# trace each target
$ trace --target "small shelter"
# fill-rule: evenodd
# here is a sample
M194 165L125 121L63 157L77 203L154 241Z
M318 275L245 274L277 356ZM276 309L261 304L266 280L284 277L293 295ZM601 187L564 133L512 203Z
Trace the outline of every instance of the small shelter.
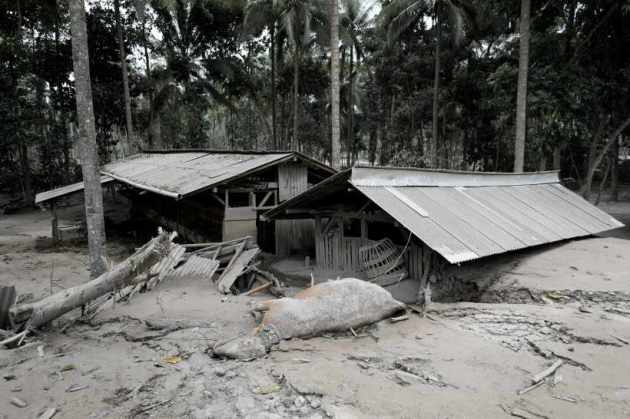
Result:
M102 183L116 182L119 191L131 201L133 214L139 215L170 229L176 230L184 237L192 241L225 241L248 235L254 237L263 249L283 255L296 251L305 251L305 247L312 246L313 223L301 221L281 221L272 225L259 225L259 215L327 178L334 173L333 169L297 152L274 152L194 150L160 150L140 153L101 167ZM56 200L73 193L83 190L83 182L37 194L36 200L38 204L48 203L54 208Z
M356 167L336 174L318 185L265 213L263 218L267 220L294 219L313 219L315 224L314 254L316 266L321 269L343 271L385 285L407 278L421 280L421 288L437 268L446 264L458 264L489 256L567 239L586 236L623 226L620 222L561 185L557 171L515 174L377 167Z

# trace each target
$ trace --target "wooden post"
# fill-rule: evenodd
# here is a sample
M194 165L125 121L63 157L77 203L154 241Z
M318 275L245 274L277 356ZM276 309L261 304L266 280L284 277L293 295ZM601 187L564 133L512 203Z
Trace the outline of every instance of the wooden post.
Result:
M337 217L337 221L339 233L338 238L338 250L336 268L343 268L344 256L344 219L341 217Z
M322 245L322 232L321 230L322 226L321 220L321 216L317 215L315 217L314 233L315 245L315 262L316 266L322 266L322 261L323 255L321 247Z
M56 200L52 200L51 203L51 209L53 217L51 222L53 243L54 242L58 242L60 238L59 239L58 220L58 216L56 208Z
M364 243L368 238L368 231L367 222L364 215L362 214L360 218L361 228L361 238Z

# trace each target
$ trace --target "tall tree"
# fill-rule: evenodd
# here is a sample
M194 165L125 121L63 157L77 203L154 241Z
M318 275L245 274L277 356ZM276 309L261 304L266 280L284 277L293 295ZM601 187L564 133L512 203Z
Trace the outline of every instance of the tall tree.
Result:
M122 74L123 87L125 110L125 116L127 135L128 139L133 137L133 124L131 106L131 101L129 87L129 82L127 62L127 57L125 45L123 24L120 11L120 0L114 0L115 15L116 21L117 38L119 46L120 58L120 62Z
M291 49L293 64L293 121L292 144L293 149L299 146L298 136L300 125L300 68L303 63L303 58L313 44L317 41L321 44L326 43L322 40L323 32L327 27L326 12L322 13L322 2L317 0L295 0L287 3L282 13L283 21L283 28L286 33Z
M360 0L342 0L342 7L343 12L340 18L340 28L342 31L342 45L349 50L349 66L347 88L347 106L348 110L347 121L347 164L351 166L353 157L355 138L354 110L355 88L355 80L358 72L355 69L355 57L357 62L363 58L363 47L361 43L361 34L366 30L367 26L371 21L370 17L370 13L376 4L376 1L364 2Z
M265 28L269 29L270 37L270 46L269 51L271 67L271 97L272 119L272 142L274 149L278 149L277 120L277 94L276 90L277 76L277 70L278 22L286 7L285 1L275 0L255 0L247 3L245 10L245 14L243 24L245 32L249 34L259 34Z
M530 18L531 0L521 0L520 30L519 49L519 59L516 116L516 128L514 158L514 172L523 172L524 168L524 161L526 137L527 125L527 93L529 58L530 32Z
M21 175L20 181L23 189L23 198L25 205L30 206L34 204L34 196L32 183L32 175L29 157L29 150L25 135L23 134L22 129L18 129L16 133L19 137L18 153L20 161ZM18 56L21 55L22 47L22 30L23 18L22 13L21 0L17 0L16 4L17 10L17 24L16 33L17 37L16 41L17 45ZM18 119L18 128L23 123L20 108L20 99L16 103L16 111Z
M430 152L431 156L431 167L435 168L439 167L438 145L439 129L439 106L440 84L441 59L440 54L441 30L440 24L441 24L436 2L434 5L434 20L435 42L434 65L433 97L432 106L432 127L431 148Z
M339 13L337 0L329 0L329 17L331 62L330 68L331 88L331 127L332 131L331 142L331 163L334 168L339 169L341 164L340 147L340 91L339 68Z
M432 134L430 145L430 165L434 168L439 167L439 149L438 145L439 129L439 105L441 60L440 54L441 32L441 21L440 14L442 10L440 6L444 5L452 28L452 36L455 46L460 46L464 37L464 20L475 23L476 13L471 3L467 0L394 0L382 12L384 22L388 29L388 36L390 43L400 37L402 33L415 25L429 13L433 14L433 24L435 48L434 59L433 102L432 111L433 115Z
M75 92L79 133L79 144L81 156L81 162L84 185L85 207L89 253L90 272L92 277L96 277L105 271L104 255L105 229L102 192L100 178L99 167L90 73L88 43L85 12L83 0L68 0L71 19L72 51L75 83Z

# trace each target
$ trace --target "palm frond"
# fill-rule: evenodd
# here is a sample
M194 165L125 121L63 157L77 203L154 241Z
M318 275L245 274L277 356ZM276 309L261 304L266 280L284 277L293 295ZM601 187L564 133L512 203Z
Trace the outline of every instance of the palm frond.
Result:
M387 28L387 34L388 42L391 43L398 38L421 18L430 6L426 0L404 0L402 1L395 1L384 9L381 17L383 26Z

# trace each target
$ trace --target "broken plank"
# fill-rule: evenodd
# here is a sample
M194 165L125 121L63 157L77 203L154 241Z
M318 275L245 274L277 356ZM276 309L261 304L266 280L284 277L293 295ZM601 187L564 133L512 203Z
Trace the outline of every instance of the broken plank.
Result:
M184 244L183 246L187 249L196 249L211 250L215 248L235 244L239 244L244 241L248 241L253 240L251 236L245 236L240 238L222 242L214 242L191 244Z
M533 384L534 384L538 383L542 381L547 377L553 374L558 368L564 364L564 360L557 360L548 368L534 375L531 379Z
M272 282L268 282L264 284L250 290L242 294L242 295L247 296L263 291L272 286Z
M222 273L219 278L219 282L222 280L226 273L226 272L230 271L231 268L237 259L243 251L244 250L245 242L241 242L235 250L233 255L231 256L227 265Z
M256 248L242 252L231 261L230 265L226 268L218 282L218 287L219 291L225 294L229 293L232 285L245 268L258 253L260 249Z
M527 393L532 390L542 385L545 382L542 380L538 382L533 384L528 387L517 391L518 396L519 395L522 395Z

